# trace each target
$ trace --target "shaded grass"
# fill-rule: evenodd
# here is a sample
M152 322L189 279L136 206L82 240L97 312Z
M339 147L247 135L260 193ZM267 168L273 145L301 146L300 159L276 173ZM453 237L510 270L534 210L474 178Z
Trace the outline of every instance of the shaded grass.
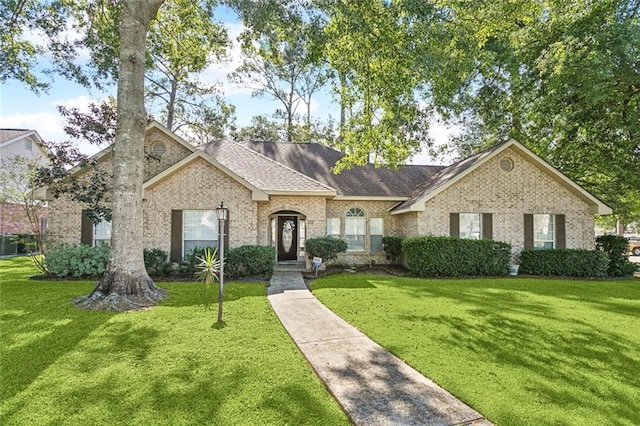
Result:
M4 425L21 424L207 424L243 425L284 424L348 424L346 417L307 364L271 310L265 295L265 283L228 283L225 287L225 319L227 326L221 329L211 328L216 318L216 307L204 311L201 285L185 283L159 283L171 294L162 304L150 310L128 313L85 312L72 306L71 298L91 291L93 283L81 281L29 281L28 276L36 272L24 257L0 261L0 328L2 345L0 351L0 423Z
M313 293L332 310L431 379L499 425L605 425L640 425L640 284L637 280L611 281L589 281L517 278L434 280L358 275L336 275L312 281Z

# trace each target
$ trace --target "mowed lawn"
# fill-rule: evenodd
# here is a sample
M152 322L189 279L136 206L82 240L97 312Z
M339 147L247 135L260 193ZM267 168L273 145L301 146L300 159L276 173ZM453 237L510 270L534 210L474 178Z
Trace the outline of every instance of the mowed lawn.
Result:
M428 377L499 425L640 425L640 280L591 281L517 278L439 280L412 279L387 276L335 275L312 281L313 294L329 308Z
M127 313L85 312L70 304L73 297L89 293L94 285L85 281L34 281L27 278L35 272L28 258L0 259L0 424L5 425L125 425L187 424L252 425L348 424L347 418L308 365L270 308L265 292L265 283L231 283L225 286L225 317L227 328L212 329L217 313L215 304L204 311L202 285L194 283L159 283L171 294L162 304L150 310Z

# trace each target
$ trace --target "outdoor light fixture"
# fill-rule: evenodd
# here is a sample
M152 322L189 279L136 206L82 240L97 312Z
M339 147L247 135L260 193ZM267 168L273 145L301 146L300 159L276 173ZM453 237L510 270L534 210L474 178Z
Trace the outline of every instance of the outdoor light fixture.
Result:
M228 208L224 207L224 203L222 202L221 201L220 207L216 208L216 212L217 218L220 221L226 221L228 217Z
M218 326L223 326L222 312L223 300L224 272L224 241L225 233L224 235L225 223L228 218L228 208L224 207L224 203L221 201L220 207L216 208L216 213L218 220L218 251L220 263L219 276L219 292L218 315Z

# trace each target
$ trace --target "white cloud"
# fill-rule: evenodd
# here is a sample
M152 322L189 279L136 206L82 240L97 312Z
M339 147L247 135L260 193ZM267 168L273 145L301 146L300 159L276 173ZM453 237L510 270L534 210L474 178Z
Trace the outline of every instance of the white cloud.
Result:
M66 136L63 130L61 117L56 113L42 112L27 114L13 114L0 117L0 121L3 128L15 128L36 130L45 141L58 141L63 140Z

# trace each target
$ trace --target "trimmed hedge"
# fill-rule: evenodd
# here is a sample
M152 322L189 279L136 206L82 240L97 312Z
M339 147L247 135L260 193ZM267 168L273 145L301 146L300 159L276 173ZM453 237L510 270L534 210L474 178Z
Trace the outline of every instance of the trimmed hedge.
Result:
M615 277L618 276L632 276L637 267L635 264L629 261L626 255L628 248L629 240L624 237L616 235L601 235L596 238L596 250L604 252L608 255L609 261L607 272L609 276Z
M276 259L276 251L274 247L268 246L250 245L240 246L241 247L227 249L225 252L225 275L235 278L246 277L267 277L271 275L273 271L273 266Z
M382 238L383 245L383 249L388 259L391 263L395 265L399 264L402 256L402 243L403 239L399 237L386 236Z
M109 258L109 247L106 243L93 247L83 244L76 245L54 245L50 246L44 259L46 267L50 274L60 278L66 277L70 276L76 278L87 276L97 276L101 275L105 272Z
M169 275L172 269L172 263L168 259L168 253L158 248L150 249L145 248L143 253L144 257L145 268L149 274L164 276Z
M606 277L609 264L609 259L605 252L599 251L579 249L545 249L547 250L525 249L520 254L520 267L519 272L525 274L549 276L595 277L599 278Z
M511 246L507 243L489 240L473 240L448 237L415 237L406 239L401 243L408 269L415 275L421 277L489 276L506 275L508 271L511 259Z
M337 258L338 254L343 253L347 251L347 242L341 239L328 236L323 236L325 237L310 238L306 240L305 247L306 252L309 258L318 257L322 258L325 264Z

